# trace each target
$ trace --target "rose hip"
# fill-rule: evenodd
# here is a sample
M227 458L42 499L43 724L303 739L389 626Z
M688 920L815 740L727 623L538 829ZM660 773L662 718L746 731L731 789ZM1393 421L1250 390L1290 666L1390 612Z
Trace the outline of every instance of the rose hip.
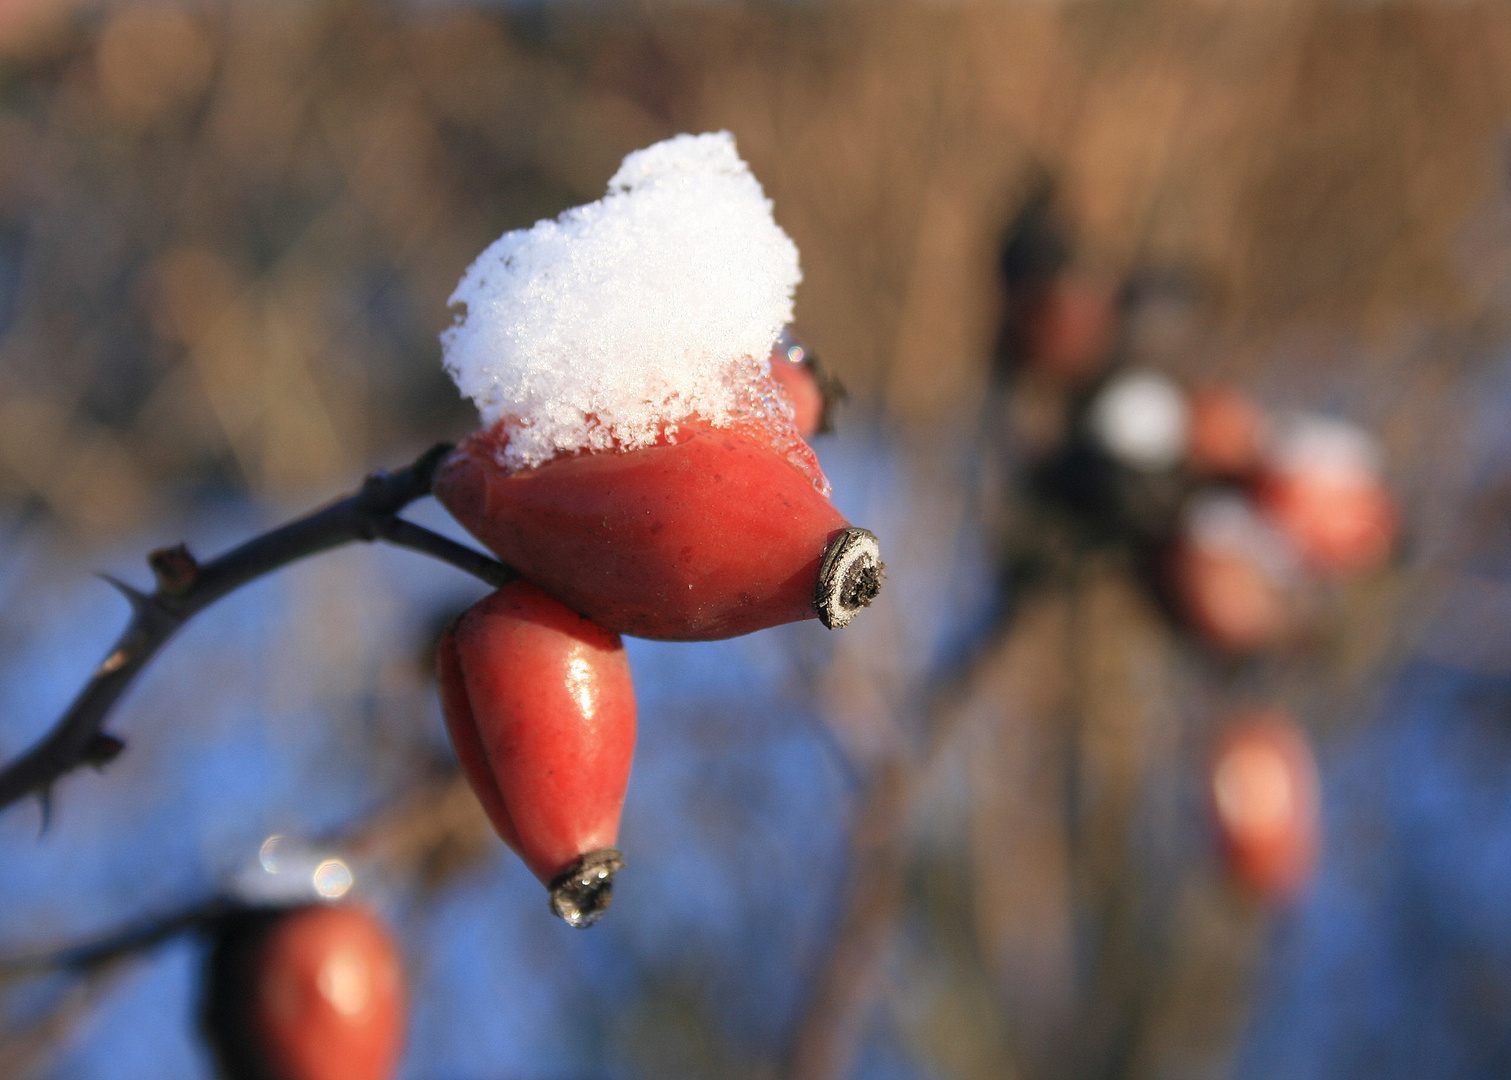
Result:
M823 390L812 368L802 363L790 361L781 350L773 351L771 359L771 375L792 405L795 424L801 436L806 439L819 432L823 425L826 404Z
M1092 274L1067 272L1058 275L1045 284L1032 303L1025 325L1025 354L1028 367L1035 373L1059 382L1077 384L1090 380L1104 367L1113 346L1117 327L1117 292L1112 282Z
M623 865L615 844L635 739L635 704L628 662L618 636L571 611L528 582L519 581L503 587L471 608L442 639L437 658L445 719L463 771L502 838L552 892L552 910L576 927L590 925L609 905L612 875Z
M1193 468L1204 474L1228 478L1246 477L1260 466L1265 419L1263 412L1248 396L1233 388L1210 386L1195 390L1190 396L1187 456Z
M1220 844L1229 872L1241 887L1259 899L1282 900L1295 896L1307 883L1316 860L1319 843L1319 799L1316 767L1310 746L1298 727L1284 715L1262 713L1238 721L1223 737L1213 763L1211 789Z
M1393 501L1382 485L1372 477L1335 475L1324 473L1290 472L1269 475L1259 486L1259 502L1283 530L1292 537L1310 564L1321 572L1345 575L1363 573L1382 565L1389 556L1397 529L1397 516Z
M380 920L363 906L347 903L276 911L253 911L234 918L224 929L210 959L205 1019L222 1067L231 1080L387 1080L394 1075L402 1043L405 1007L402 966L396 945Z
M1264 467L1257 484L1257 498L1262 508L1290 537L1308 564L1319 573L1352 576L1381 566L1389 556L1399 526L1396 508L1380 477L1380 450L1374 440L1354 423L1329 417L1304 414L1290 417L1268 442Z
M1280 644L1297 630L1301 621L1297 559L1285 537L1261 517L1246 499L1234 493L1209 492L1197 497L1187 506L1170 560L1171 589L1187 621L1208 643L1232 652L1248 652Z
M823 478L804 443L774 448L769 430L754 422L718 427L696 420L683 423L655 445L634 449L562 455L536 467L510 471L500 464L502 426L473 434L449 458L435 479L435 495L468 529L503 560L566 605L613 632L666 640L702 640L731 637L782 623L820 617L829 626L843 626L879 591L881 568L873 535L850 526L820 488Z
M1185 613L1192 626L1213 645L1232 652L1249 652L1277 644L1284 639L1291 623L1284 593L1259 565L1241 554L1182 544L1177 549L1172 562L1176 588L1183 602Z
M814 353L798 341L789 328L780 335L770 354L769 363L771 379L780 389L791 405L797 432L805 441L816 434L831 431L831 412L835 405L847 395L838 379L824 369Z

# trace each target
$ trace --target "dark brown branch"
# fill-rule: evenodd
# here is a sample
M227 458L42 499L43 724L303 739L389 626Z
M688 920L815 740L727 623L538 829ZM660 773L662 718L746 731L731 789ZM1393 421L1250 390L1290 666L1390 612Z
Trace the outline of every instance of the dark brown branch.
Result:
M58 952L26 958L8 958L0 961L0 979L17 979L56 972L88 974L117 961L148 950L185 932L202 930L231 915L247 909L248 905L230 898L218 896L187 908L115 931L98 940Z
M148 557L158 585L150 595L107 577L132 605L133 616L125 631L58 722L34 746L0 770L0 809L34 793L42 796L45 816L51 784L67 773L86 764L101 766L119 753L125 744L101 729L110 709L161 647L193 615L239 587L297 560L355 541L384 541L428 554L496 586L514 579L517 572L481 553L398 517L403 508L429 493L434 473L452 447L441 443L401 470L371 474L355 494L253 539L207 563L199 564L183 545L156 551Z

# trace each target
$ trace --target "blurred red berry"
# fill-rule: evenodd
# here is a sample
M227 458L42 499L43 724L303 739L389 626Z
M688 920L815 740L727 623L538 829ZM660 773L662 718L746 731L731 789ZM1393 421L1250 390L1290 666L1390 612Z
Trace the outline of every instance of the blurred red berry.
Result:
M843 625L879 591L881 571L874 536L850 527L828 498L820 471L805 443L774 444L769 430L753 422L717 428L697 420L682 423L657 444L635 450L566 454L537 467L511 471L500 464L500 427L474 433L454 452L435 479L435 494L457 519L503 560L557 599L613 632L666 640L702 640L731 637L782 623L820 617L830 626Z
M801 359L795 361L789 358L789 352L794 350L802 357L801 346L792 346L791 349L780 347L773 351L770 358L771 376L793 406L794 418L798 432L806 440L822 430L826 405L824 392L814 369Z
M1263 509L1293 541L1307 563L1320 572L1349 576L1376 568L1388 559L1399 526L1395 504L1379 478L1378 451L1367 434L1348 423L1316 417L1294 418L1272 443L1256 494Z
M1389 556L1397 529L1397 514L1390 496L1380 484L1369 477L1336 477L1323 474L1289 473L1268 476L1259 487L1259 499L1268 513L1292 537L1308 562L1320 571L1348 575L1365 572L1383 564Z
M1189 400L1188 458L1193 468L1204 474L1229 478L1245 477L1260 466L1265 420L1264 412L1245 394L1233 388L1210 386L1193 390Z
M406 1005L400 951L378 916L360 905L345 903L250 913L233 920L212 954L205 1020L225 1073L234 1080L388 1080L394 1075L402 1047Z
M1285 538L1262 519L1244 497L1228 493L1209 493L1195 498L1185 511L1171 560L1172 590L1188 622L1209 643L1231 652L1249 652L1277 645L1292 635L1298 625L1298 571L1295 556Z
M1211 792L1221 849L1231 876L1242 889L1263 900L1284 900L1295 896L1306 886L1315 865L1319 844L1319 782L1312 750L1298 726L1284 715L1267 713L1250 716L1233 725L1221 739L1212 765Z
M619 636L574 613L535 586L521 580L503 587L471 608L443 638L437 656L444 715L461 767L501 837L553 893L553 909L574 925L589 925L607 907L612 876L622 863L614 846L634 748L636 711L628 661Z

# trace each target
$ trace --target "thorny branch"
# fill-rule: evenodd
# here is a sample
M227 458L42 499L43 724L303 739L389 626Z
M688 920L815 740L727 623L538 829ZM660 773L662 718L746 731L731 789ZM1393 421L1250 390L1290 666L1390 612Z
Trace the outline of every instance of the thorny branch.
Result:
M382 541L428 554L498 587L517 577L517 572L484 554L399 517L400 510L429 493L434 474L452 447L440 443L400 470L371 474L355 494L257 537L208 562L199 564L183 544L153 552L148 558L157 586L149 595L112 578L106 579L126 596L134 611L128 626L70 706L42 739L0 770L0 810L35 792L42 798L45 824L52 785L63 775L86 764L102 766L122 751L125 743L102 729L110 709L169 638L196 613L243 585L295 561L355 541Z

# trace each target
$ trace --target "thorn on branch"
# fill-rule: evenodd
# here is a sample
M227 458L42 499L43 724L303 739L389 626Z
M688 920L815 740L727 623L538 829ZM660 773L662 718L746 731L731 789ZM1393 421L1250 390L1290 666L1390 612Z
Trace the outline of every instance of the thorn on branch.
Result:
M354 494L254 538L201 565L182 543L154 551L147 557L156 579L156 591L149 595L108 574L98 575L126 598L133 610L132 619L110 652L53 727L36 744L9 762L0 762L0 810L36 793L42 804L44 834L51 816L51 786L59 777L84 764L102 766L122 752L122 741L99 730L110 710L137 675L183 623L221 597L285 565L350 542L382 540L438 558L497 587L517 576L517 572L481 552L398 517L407 505L429 494L435 473L454 448L448 443L432 447L403 470L373 473Z
M183 542L173 546L155 550L149 554L148 561L155 575L159 589L166 594L181 595L189 590L198 578L199 564Z
M49 830L53 816L53 783L48 783L37 790L41 820L39 832L39 838L46 835Z
M96 732L82 751L83 760L99 769L117 757L125 749L125 742L119 738L104 732Z
M97 575L113 587L124 596L132 608L134 613L140 613L148 606L150 598L139 590L107 573L101 573Z

